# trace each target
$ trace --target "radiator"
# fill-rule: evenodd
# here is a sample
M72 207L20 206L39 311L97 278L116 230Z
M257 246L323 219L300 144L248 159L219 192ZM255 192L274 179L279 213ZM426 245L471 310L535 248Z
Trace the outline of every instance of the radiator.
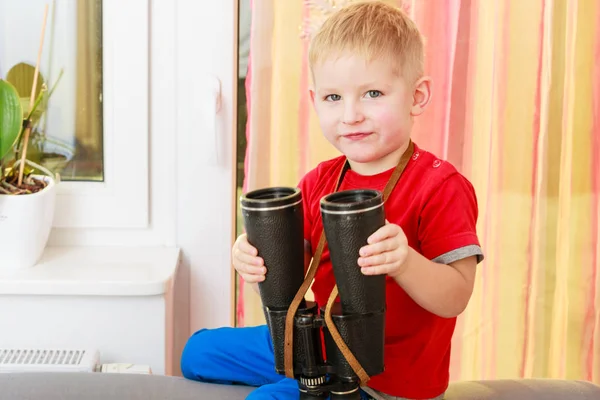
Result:
M83 349L45 349L23 348L7 349L9 348L0 348L0 373L5 372L90 372L99 371L102 367L99 363L99 354L97 350Z

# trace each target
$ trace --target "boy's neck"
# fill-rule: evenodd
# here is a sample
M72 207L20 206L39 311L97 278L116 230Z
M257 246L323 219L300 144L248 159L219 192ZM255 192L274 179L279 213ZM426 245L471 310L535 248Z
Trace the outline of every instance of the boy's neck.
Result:
M389 170L395 167L399 163L402 156L408 147L410 142L406 142L403 146L391 153L375 161L367 163L359 163L348 159L350 167L355 173L365 176L372 176Z

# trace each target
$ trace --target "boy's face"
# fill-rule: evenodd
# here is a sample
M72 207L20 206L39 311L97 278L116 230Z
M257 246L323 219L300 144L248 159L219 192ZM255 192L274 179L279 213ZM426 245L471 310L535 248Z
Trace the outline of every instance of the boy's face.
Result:
M367 63L363 57L345 54L340 57L327 59L313 67L314 90L311 90L311 96L324 135L350 162L352 169L361 174L370 175L382 172L395 166L408 144L414 116L419 115L429 100L429 79L423 79L410 86L392 64L384 59L376 59Z

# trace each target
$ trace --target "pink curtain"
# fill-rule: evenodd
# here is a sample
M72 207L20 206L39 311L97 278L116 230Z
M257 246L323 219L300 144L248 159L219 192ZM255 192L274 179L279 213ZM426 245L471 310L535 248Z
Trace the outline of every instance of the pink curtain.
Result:
M590 380L600 384L600 276L599 272L600 108L600 2L583 0L558 1L548 0L459 0L437 1L414 0L393 2L407 9L426 37L426 73L434 78L434 98L424 117L418 119L413 138L421 146L454 163L475 185L480 209L478 230L487 259L479 267L475 291L468 309L460 317L453 344L452 379L488 379L510 377L551 377ZM299 25L307 35L336 7L353 0L290 1L254 0L250 78L246 85L250 96L245 190L274 185L296 185L299 178L320 161L338 155L322 137L307 97L309 74L305 59L307 44ZM238 301L238 326L264 323L258 297L241 290Z

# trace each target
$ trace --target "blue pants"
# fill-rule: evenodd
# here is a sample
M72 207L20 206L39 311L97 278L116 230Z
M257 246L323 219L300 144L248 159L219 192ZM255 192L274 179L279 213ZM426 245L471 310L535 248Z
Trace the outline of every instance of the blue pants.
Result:
M225 384L239 384L259 387L246 397L251 400L266 399L274 400L293 399L299 399L299 392L296 380L275 373L273 348L267 325L257 327L235 328L227 327L209 330L204 329L197 332L190 337L183 351L181 359L181 369L184 376L189 379L205 382ZM364 399L369 398L363 393Z

